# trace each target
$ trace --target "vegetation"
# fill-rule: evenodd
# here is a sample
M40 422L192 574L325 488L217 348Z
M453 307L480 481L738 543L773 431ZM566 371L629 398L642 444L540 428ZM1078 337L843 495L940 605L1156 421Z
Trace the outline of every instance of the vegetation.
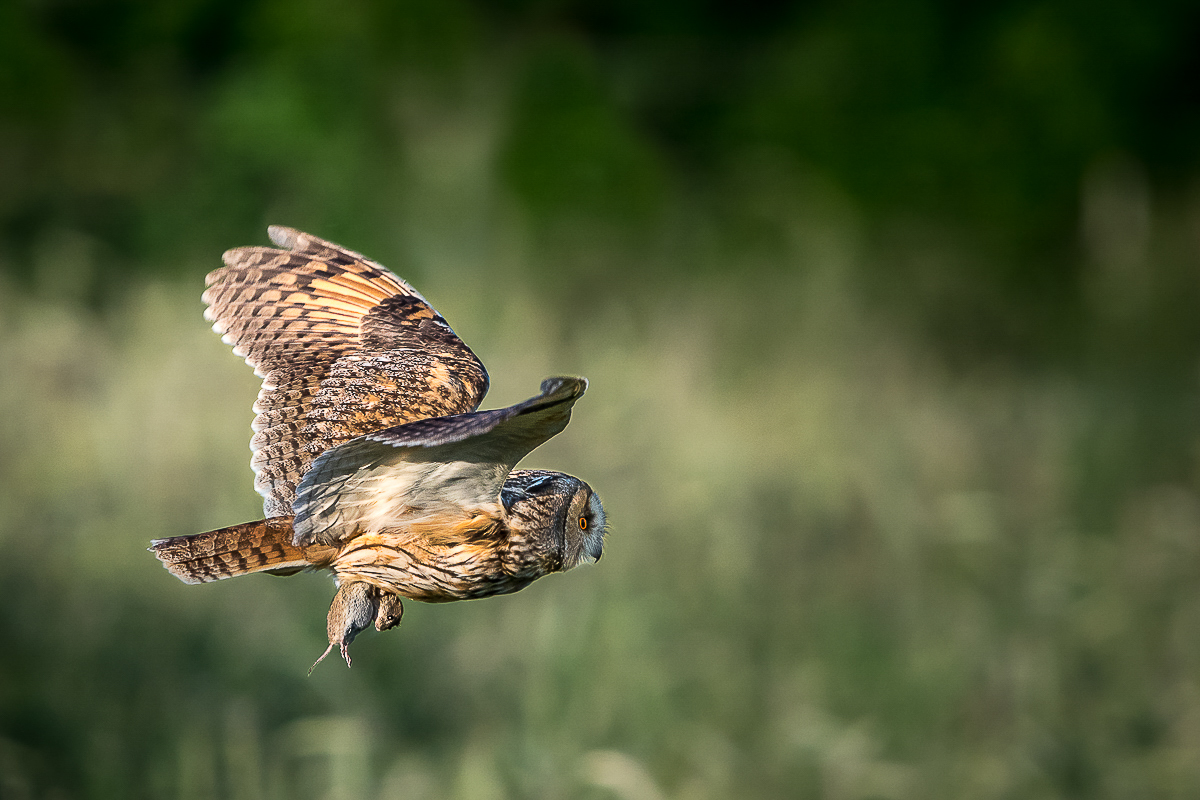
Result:
M968 14L947 3L761 5L748 13L720 4L229 3L196 0L173 4L11 4L0 9L0 672L0 798L830 798L1193 797L1200 791L1200 347L1193 47L1198 19L1184 4L995 3ZM257 380L201 320L201 280L225 247L265 242L266 223L292 224L370 254L416 284L490 367L490 408L527 398L546 374L583 373L593 382L570 427L527 462L577 473L601 492L613 526L604 561L500 599L435 606L410 603L400 629L357 639L353 670L328 662L304 674L323 647L328 578L255 576L197 588L179 584L145 550L149 540L256 518L246 446Z

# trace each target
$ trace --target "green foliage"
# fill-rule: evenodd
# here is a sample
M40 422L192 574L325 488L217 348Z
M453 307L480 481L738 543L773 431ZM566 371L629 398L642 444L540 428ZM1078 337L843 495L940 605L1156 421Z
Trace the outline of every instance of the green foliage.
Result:
M513 204L548 253L528 261L540 278L591 273L593 266L571 254L626 246L671 248L704 232L685 223L725 224L718 207L747 156L795 164L849 195L872 225L916 220L948 226L999 257L977 268L996 296L953 298L973 305L971 317L1026 310L1050 288L1059 301L1077 289L1073 263L1058 256L1073 245L1081 177L1091 164L1123 152L1148 167L1155 188L1178 194L1193 174L1200 123L1189 54L1197 20L1189 3L1070 3L972 5L896 0L848 4L659 4L362 2L349 4L195 1L168 4L9 3L0 30L0 147L6 179L0 187L0 270L26 278L40 242L65 228L106 243L102 273L171 272L279 219L371 245L391 242L408 206L425 202L412 174L426 168L412 141L431 113L466 112L483 117L486 167L498 197ZM881 260L867 265L866 283L887 282L892 267ZM663 262L653 272L672 280L676 262ZM99 284L88 289L102 303L107 294Z
M513 189L538 217L552 219L562 216L616 218L619 222L635 223L661 205L662 180L655 157L621 117L605 94L588 53L565 42L552 42L531 54L514 100L512 129L502 158L503 169Z

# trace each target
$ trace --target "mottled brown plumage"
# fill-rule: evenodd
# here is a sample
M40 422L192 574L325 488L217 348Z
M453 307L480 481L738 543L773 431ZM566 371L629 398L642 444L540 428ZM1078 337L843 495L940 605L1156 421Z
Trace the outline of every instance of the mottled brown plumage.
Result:
M271 227L271 239L286 250L258 247L235 248L223 254L224 267L207 275L203 300L210 306L204 315L264 381L256 403L251 444L257 489L266 499L266 515L290 515L296 486L318 454L352 437L415 420L474 411L487 393L488 377L482 364L433 308L410 285L361 255L292 229Z
M242 524L199 535L166 539L156 545L156 551L170 571L186 583L205 583L236 575L267 571L282 574L326 559L332 551L328 546L317 548L301 548L292 544L292 521L290 517L276 517Z
M252 464L267 519L202 534L154 541L152 549L172 573L191 584L260 571L289 575L302 569L329 568L339 584L327 621L328 640L349 662L348 643L371 623L383 631L400 623L403 597L438 603L517 591L538 577L600 558L606 523L600 500L584 482L564 474L512 469L523 456L566 426L573 405L588 386L582 378L548 378L538 396L510 408L476 412L489 384L483 365L420 294L381 266L356 253L292 229L272 227L269 235L282 249L251 247L227 251L224 268L209 274L204 298L213 327L264 379L255 408Z

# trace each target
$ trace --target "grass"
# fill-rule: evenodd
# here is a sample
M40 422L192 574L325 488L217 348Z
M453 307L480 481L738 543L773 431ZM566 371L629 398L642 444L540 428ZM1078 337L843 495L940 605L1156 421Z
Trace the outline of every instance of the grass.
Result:
M703 280L627 304L608 302L577 314L514 287L497 313L493 293L449 273L420 286L490 367L492 408L529 397L546 374L584 373L592 383L569 428L526 462L575 472L601 492L613 526L601 564L544 580L515 596L435 607L410 602L400 630L358 639L352 671L330 662L304 675L324 646L324 613L333 589L325 576L255 577L191 588L176 581L145 551L149 538L210 529L259 516L246 450L256 380L201 321L198 283L129 286L124 301L100 313L10 290L0 294L0 659L0 796L18 798L654 798L811 797L831 800L929 798L1189 797L1200 793L1200 527L1197 391L1186 379L1151 386L1078 371L989 363L954 368L902 323L861 308L827 274L755 287Z

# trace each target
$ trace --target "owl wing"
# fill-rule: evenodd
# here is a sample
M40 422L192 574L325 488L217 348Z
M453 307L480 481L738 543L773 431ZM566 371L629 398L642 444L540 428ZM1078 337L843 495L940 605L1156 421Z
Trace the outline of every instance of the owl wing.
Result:
M488 376L481 362L416 290L378 264L340 246L289 228L269 227L270 239L282 249L249 246L224 253L225 267L208 274L203 299L214 328L264 379L256 404L251 447L256 490L263 495L265 516L290 515L297 485L315 458L327 449L362 434L429 417L468 412L478 407L488 389Z
M550 378L541 383L541 395L507 408L421 420L361 436L325 451L314 463L299 485L294 506L294 541L298 547L318 543L333 544L357 534L382 529L399 519L436 521L473 518L477 513L499 515L500 491L509 473L521 458L566 427L574 404L587 388L586 378Z

